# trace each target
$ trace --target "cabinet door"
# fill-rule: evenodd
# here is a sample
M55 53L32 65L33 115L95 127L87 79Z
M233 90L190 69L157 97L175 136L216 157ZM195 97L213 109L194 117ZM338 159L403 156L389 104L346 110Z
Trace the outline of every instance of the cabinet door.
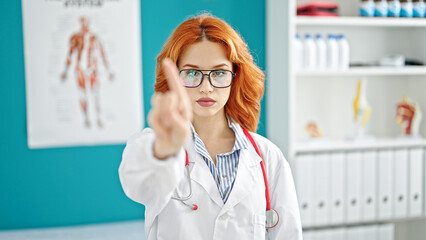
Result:
M346 153L346 189L347 193L346 198L346 222L350 223L353 222L359 222L361 219L361 211L360 207L361 193L361 180L362 182L361 175L361 152L354 151Z
M408 149L399 149L394 151L394 192L393 196L394 208L394 218L403 218L407 216L408 208L407 196L408 190Z
M296 185L296 189L298 197L302 226L304 227L308 227L312 225L313 219L313 173L314 173L313 168L313 155L307 154L297 156L295 165L296 167L295 181Z
M303 231L303 240L314 240L314 232L312 231Z
M330 181L329 154L323 153L314 155L314 181L313 185L314 193L314 225L325 225L329 224L330 216Z
M331 188L330 192L331 196L330 203L331 212L330 221L331 224L340 224L344 222L344 206L345 200L344 202L345 184L345 156L343 152L337 152L330 155L330 169L331 185L330 183Z
M382 224L384 225L379 225L378 230L378 239L381 240L394 240L394 225L392 224Z
M378 202L379 200L378 207L378 219L382 220L383 219L389 219L393 216L392 212L393 200L392 202L393 190L393 152L390 150L379 150L378 167L379 171L378 178L378 183L379 181L378 188L379 195Z
M362 237L359 239L368 240L377 240L378 238L378 226L376 225L373 225L369 226L363 226L362 229Z
M362 221L371 221L377 219L377 158L377 152L373 151L367 151L362 154L362 188L363 190L361 203L362 215Z
M409 151L409 193L408 197L409 209L409 216L414 217L421 216L422 212L423 192L422 184L423 185L424 164L423 157L423 148L416 148Z
M346 233L346 228L337 228L335 229L331 229L330 232L330 236L329 240L341 240L345 239Z
M363 231L362 233L363 229L362 227L348 227L346 233L346 240L359 240L363 239L362 237Z
M314 231L314 235L313 239L316 240L330 240L332 236L332 234L331 230L327 229L322 229L324 230L318 230Z

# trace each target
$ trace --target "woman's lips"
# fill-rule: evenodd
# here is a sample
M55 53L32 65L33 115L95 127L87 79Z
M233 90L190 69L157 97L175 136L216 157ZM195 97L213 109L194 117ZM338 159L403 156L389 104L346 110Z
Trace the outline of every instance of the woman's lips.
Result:
M216 102L216 101L210 98L201 98L196 101L200 106L205 107L209 107L215 104Z

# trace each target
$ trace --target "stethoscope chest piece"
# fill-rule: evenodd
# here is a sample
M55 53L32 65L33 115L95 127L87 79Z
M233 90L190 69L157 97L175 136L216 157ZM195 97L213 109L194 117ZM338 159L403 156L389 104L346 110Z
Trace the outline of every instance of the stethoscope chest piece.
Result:
M272 209L268 210L267 210L265 215L266 217L265 227L269 229L274 227L278 224L279 218L279 216L275 209L270 208Z

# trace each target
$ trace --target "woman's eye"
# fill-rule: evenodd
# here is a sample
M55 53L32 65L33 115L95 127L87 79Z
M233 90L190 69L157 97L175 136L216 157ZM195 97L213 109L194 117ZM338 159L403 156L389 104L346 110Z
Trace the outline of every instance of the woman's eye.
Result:
M197 71L191 70L190 69L187 73L188 76L192 76L192 77L196 75L197 73Z
M215 75L219 77L223 76L224 74L225 76L225 72L223 71L215 71Z

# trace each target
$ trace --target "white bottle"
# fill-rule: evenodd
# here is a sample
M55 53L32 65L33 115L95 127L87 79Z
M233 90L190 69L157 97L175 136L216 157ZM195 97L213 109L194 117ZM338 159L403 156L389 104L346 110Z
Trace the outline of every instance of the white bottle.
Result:
M317 34L315 40L317 52L317 69L320 70L325 70L327 66L327 48L326 43L324 39L321 34Z
M401 4L399 0L387 0L388 2L388 17L398 17L400 16L401 8Z
M339 61L338 66L339 64L339 69L345 70L349 69L350 59L350 49L349 44L345 36L346 35L340 34L338 37L337 44L338 42L339 56Z
M316 54L317 52L315 43L311 35L312 34L306 34L305 36L303 48L304 54L304 66L306 70L312 70L316 69L316 62L317 58Z
M413 5L411 0L400 0L401 4L401 9L400 16L403 17L413 17Z
M418 17L422 18L426 16L425 15L426 6L423 0L413 0L413 17Z
M330 70L337 70L338 66L338 62L339 54L338 45L336 40L335 35L331 34L328 35L327 46L327 68Z
M304 54L303 49L303 44L300 38L300 34L296 34L294 41L293 56L294 62L294 66L296 70L297 71L303 69L304 65L303 54Z
M361 0L360 7L360 16L371 17L375 16L374 15L375 8L375 4L374 4L373 0Z
M387 0L374 0L375 4L375 11L374 16L379 17L387 17L388 13L388 5L386 1Z

